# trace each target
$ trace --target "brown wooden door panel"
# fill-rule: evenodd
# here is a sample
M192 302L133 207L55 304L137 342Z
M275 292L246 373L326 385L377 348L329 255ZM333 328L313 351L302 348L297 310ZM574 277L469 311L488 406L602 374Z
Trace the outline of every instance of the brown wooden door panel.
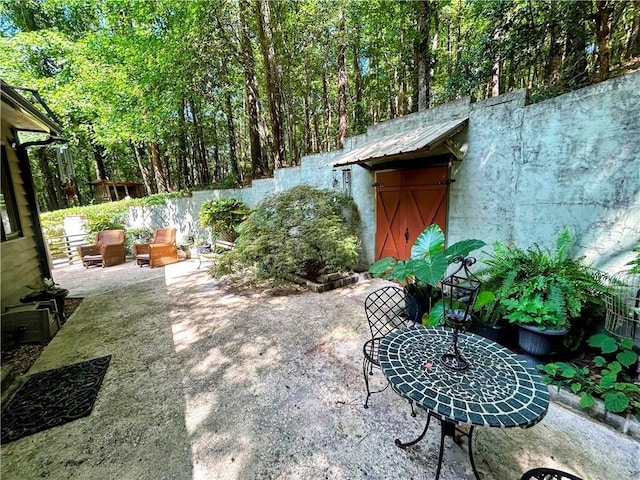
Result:
M381 172L376 175L376 183L380 186L376 187L376 260L389 256L405 259L410 257L411 247L419 234L431 223L436 223L446 232L447 185L433 185L448 179L448 170L446 166L421 170L416 170Z

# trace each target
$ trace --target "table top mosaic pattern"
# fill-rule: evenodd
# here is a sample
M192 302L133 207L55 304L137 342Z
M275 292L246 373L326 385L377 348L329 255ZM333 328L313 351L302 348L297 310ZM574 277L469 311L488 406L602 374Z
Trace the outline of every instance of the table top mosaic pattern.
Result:
M526 359L492 341L474 334L459 332L458 347L463 357L471 364L467 371L460 372L449 369L442 365L440 356L450 350L453 339L453 332L450 328L417 326L399 329L384 337L380 347L379 359L382 370L394 390L427 410L440 419L458 424L498 427L529 427L539 422L546 414L549 402L548 389L537 372L527 364Z

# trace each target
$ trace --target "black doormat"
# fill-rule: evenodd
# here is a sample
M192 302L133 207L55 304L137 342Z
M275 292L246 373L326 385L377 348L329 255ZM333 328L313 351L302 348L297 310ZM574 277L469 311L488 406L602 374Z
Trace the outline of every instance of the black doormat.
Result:
M1 443L4 444L46 429L67 423L90 414L111 359L111 355L31 375L18 390L2 411L1 432Z

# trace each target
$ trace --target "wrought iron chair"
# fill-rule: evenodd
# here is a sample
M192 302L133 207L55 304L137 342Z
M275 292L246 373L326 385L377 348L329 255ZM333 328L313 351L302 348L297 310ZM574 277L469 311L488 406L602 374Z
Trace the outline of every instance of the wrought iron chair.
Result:
M369 375L373 375L373 366L379 367L378 353L380 344L383 338L392 331L398 328L411 326L418 321L418 306L416 300L402 289L394 286L389 286L378 289L370 294L365 301L365 311L371 332L372 338L365 343L363 347L364 358L363 363L363 372L367 394L364 408L368 408L368 401L371 394L383 391L388 387L388 383L383 389L371 393L369 385Z
M581 478L569 473L560 471L555 469L545 468L535 468L523 474L520 480L582 480Z

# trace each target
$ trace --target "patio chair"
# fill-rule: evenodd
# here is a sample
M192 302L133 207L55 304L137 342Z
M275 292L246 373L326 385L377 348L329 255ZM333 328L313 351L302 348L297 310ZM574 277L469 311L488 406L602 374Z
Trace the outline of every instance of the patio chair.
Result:
M116 265L125 262L125 234L124 230L106 230L97 233L95 244L86 246L78 246L77 250L84 267L87 268L92 265L100 265L104 268L105 267Z
M379 289L369 294L365 301L365 311L371 332L372 338L363 345L363 372L367 394L364 408L368 408L368 402L371 394L382 392L388 387L388 383L383 389L371 392L369 385L369 376L373 374L373 366L380 367L378 356L379 346L384 337L395 329L413 325L417 321L418 307L416 300L402 289L394 286L387 286ZM412 414L415 415L412 404Z
M176 228L158 228L155 232L152 242L148 244L134 244L133 251L136 261L139 266L148 265L152 268L169 264L174 263L178 261L178 256L177 247L175 242L176 234Z
M545 468L535 468L523 474L520 480L582 480L581 478L569 473L560 471L555 469Z

